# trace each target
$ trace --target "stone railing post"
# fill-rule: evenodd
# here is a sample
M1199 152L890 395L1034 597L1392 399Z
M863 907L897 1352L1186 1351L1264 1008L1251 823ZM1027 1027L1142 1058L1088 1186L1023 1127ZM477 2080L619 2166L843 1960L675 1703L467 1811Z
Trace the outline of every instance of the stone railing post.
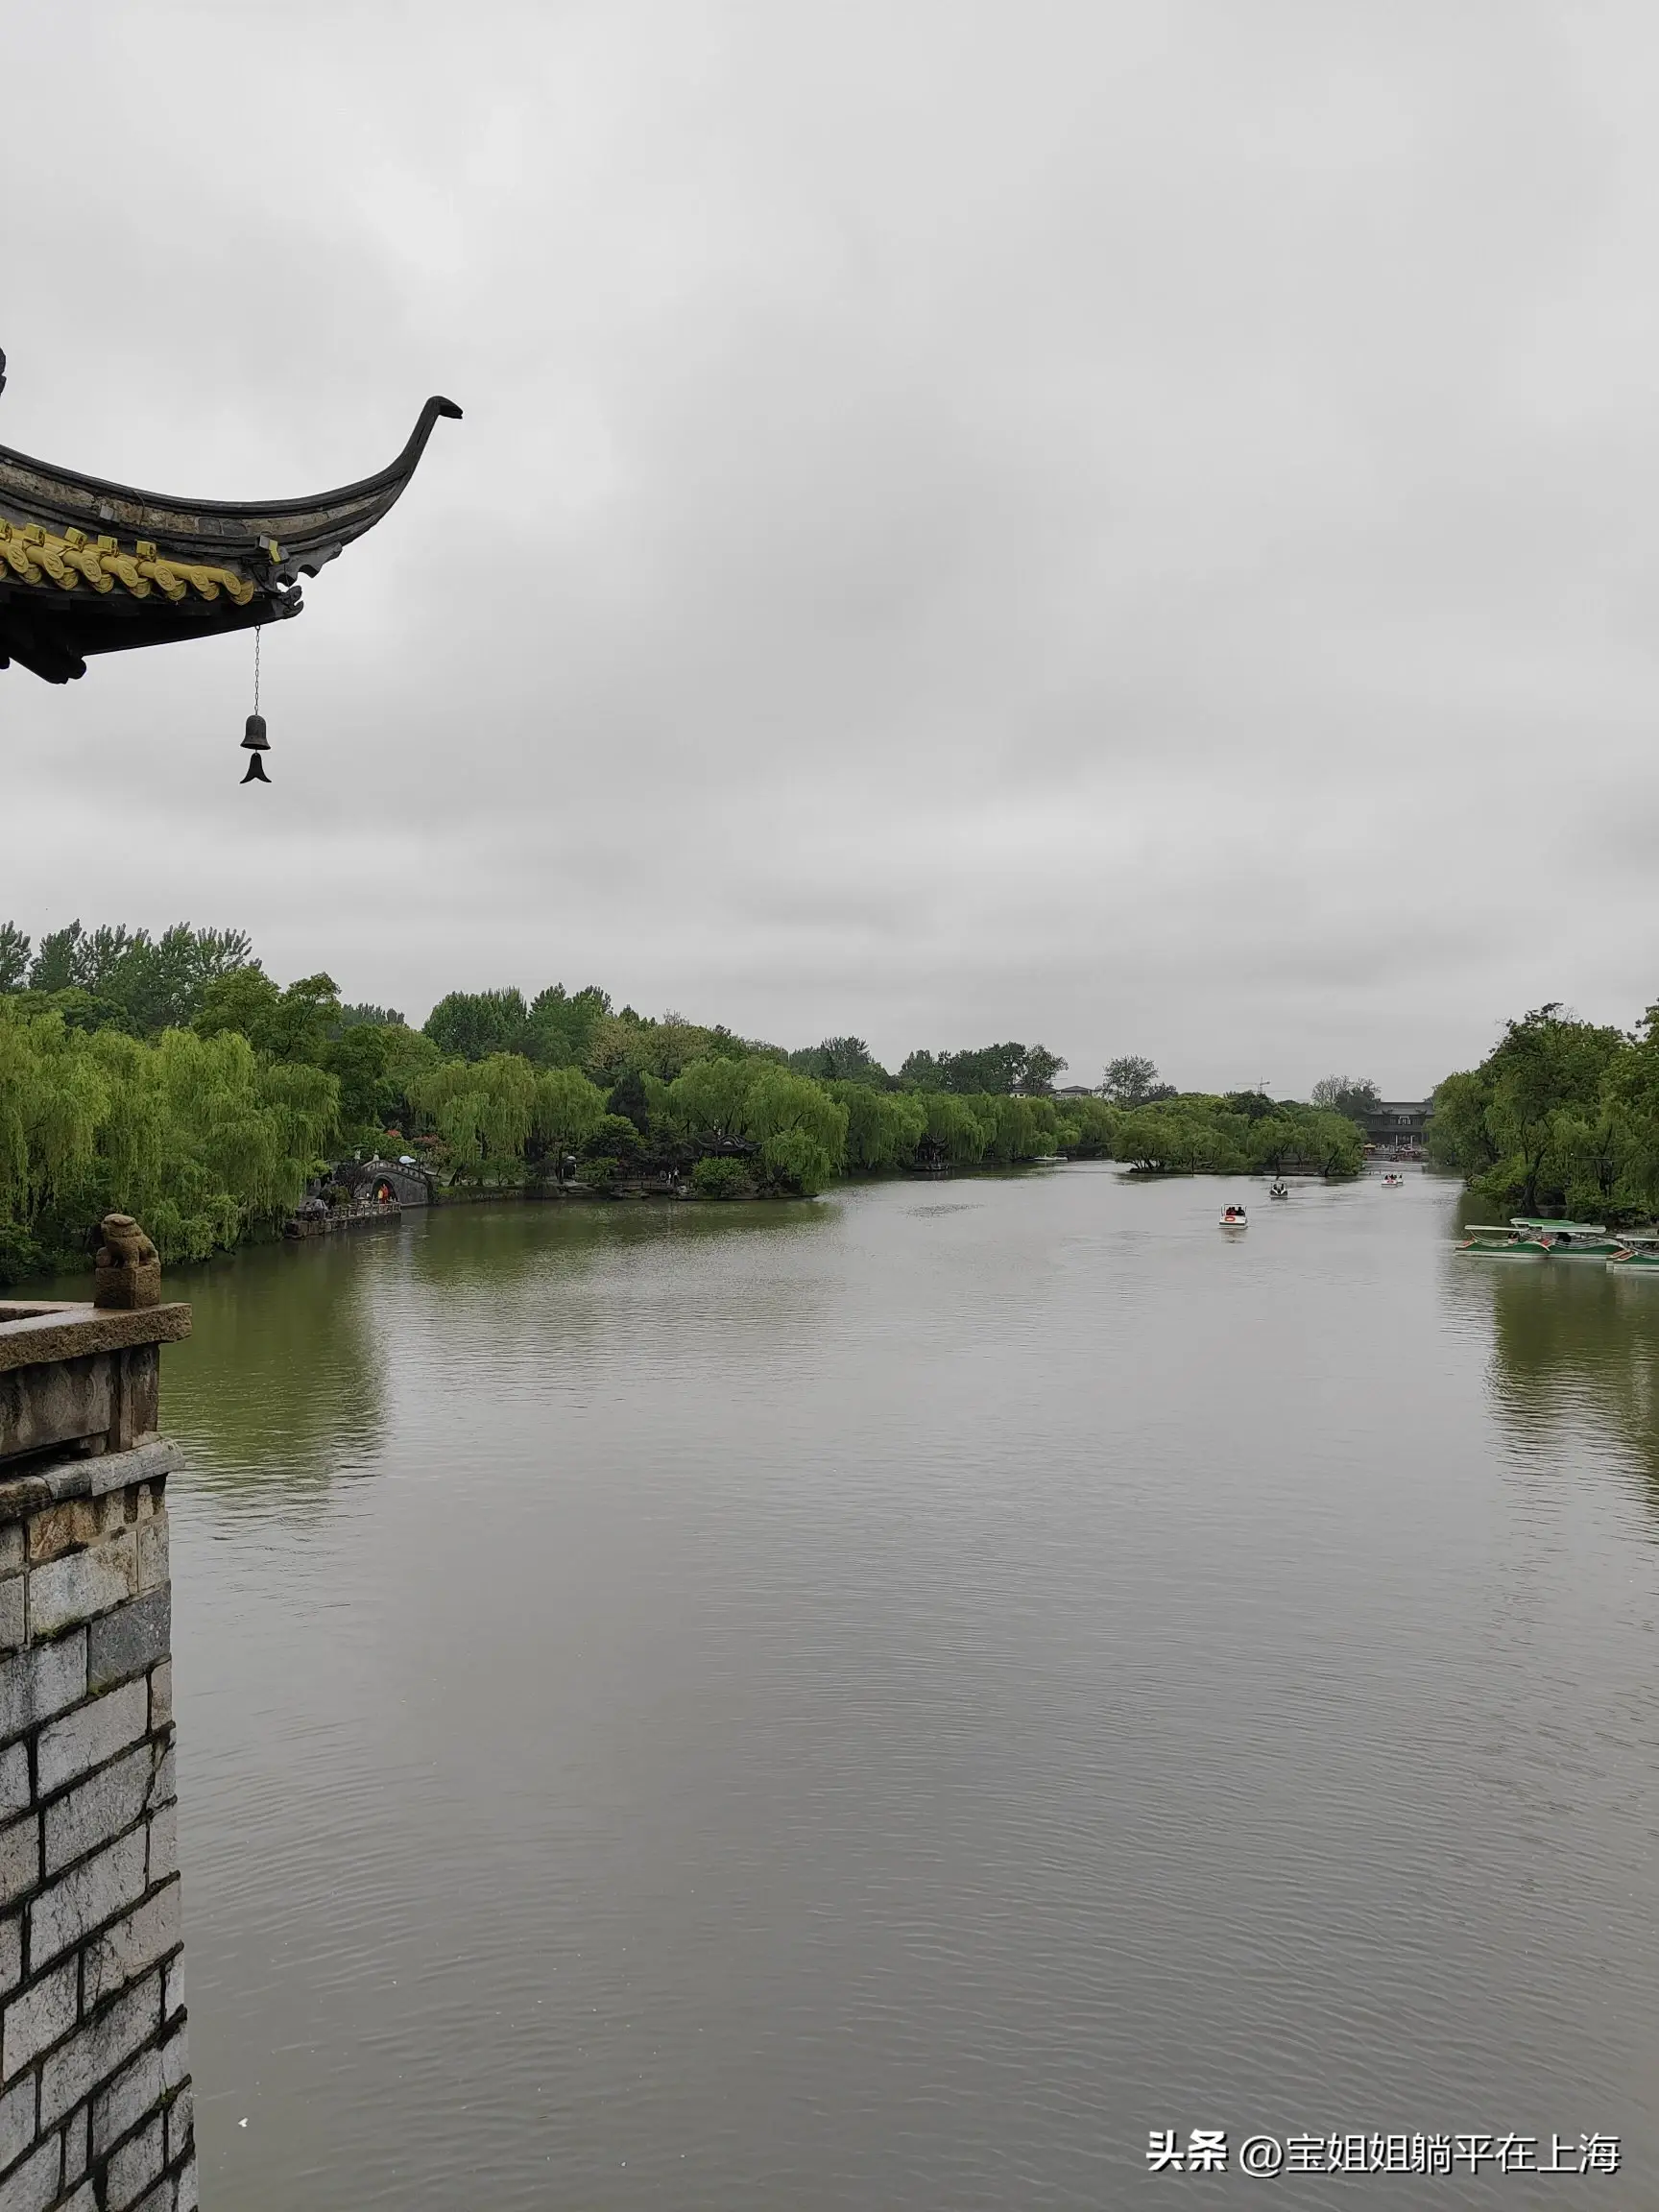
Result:
M175 1454L156 1433L159 1346L189 1334L189 1307L161 1303L153 1249L129 1219L109 1217L93 1304L0 1303L0 2212L194 2212L198 2200L185 2027L172 1700L166 1477Z

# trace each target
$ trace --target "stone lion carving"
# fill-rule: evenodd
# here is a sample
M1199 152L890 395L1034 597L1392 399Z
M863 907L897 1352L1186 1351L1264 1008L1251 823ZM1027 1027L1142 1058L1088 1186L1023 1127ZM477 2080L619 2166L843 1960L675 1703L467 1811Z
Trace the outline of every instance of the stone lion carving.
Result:
M160 1263L155 1245L133 1218L121 1213L105 1215L101 1227L104 1241L96 1254L93 1303L96 1308L126 1310L155 1306L160 1302Z

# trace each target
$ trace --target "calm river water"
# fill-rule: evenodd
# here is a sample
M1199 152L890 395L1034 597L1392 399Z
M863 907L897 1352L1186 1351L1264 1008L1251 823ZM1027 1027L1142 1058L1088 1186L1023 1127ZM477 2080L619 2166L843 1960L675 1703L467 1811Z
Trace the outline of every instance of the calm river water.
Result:
M1659 2200L1659 1283L1452 1257L1457 1192L1435 1179L1298 1190L1230 1242L1214 1223L1229 1188L1081 1166L1012 1179L869 1187L797 1208L477 1208L173 1278L196 1303L197 1337L166 1358L162 1411L189 1455L173 1487L182 1832L204 2201L218 2212L687 2207L760 2212L1111 2206L1146 2188L1300 2204L1650 2204ZM1146 2177L1150 2129L1275 2134L1393 2131L1623 2137L1614 2177Z

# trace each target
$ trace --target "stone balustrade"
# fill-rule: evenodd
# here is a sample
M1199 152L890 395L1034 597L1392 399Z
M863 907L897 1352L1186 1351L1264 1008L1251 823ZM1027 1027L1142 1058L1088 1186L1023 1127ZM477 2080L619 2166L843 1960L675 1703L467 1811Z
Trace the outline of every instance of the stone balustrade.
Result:
M159 1345L188 1334L189 1308L157 1303L121 1309L118 1292L102 1306L0 1304L0 2212L195 2212L198 2200L186 2037L174 1739L166 1480L175 1450L156 1433Z

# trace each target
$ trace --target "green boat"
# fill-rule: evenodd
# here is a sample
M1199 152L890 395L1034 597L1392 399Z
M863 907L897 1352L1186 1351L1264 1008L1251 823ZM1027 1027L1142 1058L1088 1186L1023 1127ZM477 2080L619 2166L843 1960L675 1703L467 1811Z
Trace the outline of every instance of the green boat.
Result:
M1632 1234L1620 1238L1620 1248L1608 1257L1607 1266L1623 1274L1659 1276L1659 1234Z
M1623 1238L1610 1235L1605 1225L1533 1217L1511 1217L1511 1227L1519 1233L1538 1238L1545 1245L1548 1256L1552 1259L1606 1261L1624 1248Z
M1541 1238L1521 1233L1512 1227L1502 1225L1469 1225L1466 1235L1456 1247L1460 1251L1477 1256L1537 1260L1547 1257L1547 1246Z
M1609 1235L1604 1225L1534 1217L1512 1217L1507 1225L1470 1225L1456 1249L1478 1256L1522 1259L1553 1259L1609 1261L1625 1249L1630 1240ZM1653 1263L1659 1266L1659 1251Z

